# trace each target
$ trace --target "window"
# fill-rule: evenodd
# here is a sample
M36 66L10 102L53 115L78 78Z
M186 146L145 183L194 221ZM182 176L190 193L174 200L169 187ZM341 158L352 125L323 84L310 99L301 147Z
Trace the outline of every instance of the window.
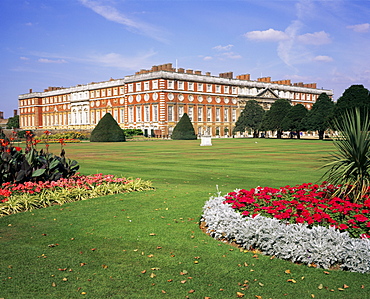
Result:
M170 80L168 82L168 89L174 89L174 81ZM156 80L157 84L157 89L158 87L158 83Z
M216 85L216 93L220 93L221 91L221 87L218 85Z
M93 91L90 92L90 97L93 98L94 98L95 92Z
M236 110L234 109L232 109L232 122L236 122Z
M118 88L114 88L113 91L113 95L118 95Z
M232 87L232 94L237 94L237 87L233 86L235 87Z
M133 84L128 84L128 92L133 92Z
M207 92L212 92L212 84L207 84Z
M202 121L203 108L202 107L198 107L198 121Z
M227 122L229 121L229 110L230 109L226 108L224 110L224 121Z
M114 117L115 120L118 121L118 111L116 108L113 113Z
M128 121L132 123L134 118L133 115L133 107L129 107L129 110Z
M92 110L91 115L91 124L95 124L95 114Z
M145 122L149 122L150 120L150 109L149 111L150 107L147 105L145 106L144 107L144 120Z
M141 106L137 106L136 109L136 122L140 122L141 120Z
M178 89L180 90L184 90L184 82L179 81L178 84Z
M179 119L183 116L184 112L184 107L183 106L179 106L178 109L178 119L181 120Z
M96 90L96 97L100 97L100 90Z
M101 91L101 96L104 97L106 96L106 90L104 89L102 90Z
M193 91L194 89L194 83L190 82L188 82L188 90Z
M216 121L220 121L220 108L216 108Z
M141 82L137 83L136 84L136 91L141 91Z
M120 87L120 94L124 94L124 87Z
M124 123L124 110L122 107L120 110L120 122L123 123Z
M107 89L107 96L112 96L112 89L108 88L110 89Z
M208 107L207 110L207 121L212 121L212 108Z
M156 122L158 121L158 107L157 105L153 105L153 121Z
M173 121L173 106L168 106L168 121Z
M198 83L197 87L197 91L202 92L203 92L203 84L202 83Z
M228 94L229 92L229 86L224 86L224 93Z
M144 82L144 90L146 90L146 91L150 89L149 84L149 82Z
M193 107L191 106L192 107L188 107L188 115L191 121L193 121Z
M153 82L152 80L152 89L158 89L158 80L154 80Z

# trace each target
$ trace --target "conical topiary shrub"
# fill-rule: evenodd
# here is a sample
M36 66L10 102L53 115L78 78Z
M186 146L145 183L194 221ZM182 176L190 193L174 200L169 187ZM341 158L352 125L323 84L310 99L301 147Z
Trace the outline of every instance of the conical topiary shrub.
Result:
M170 137L174 140L192 140L197 139L193 126L189 117L185 112L175 127L172 133L172 137Z
M92 132L90 137L90 141L93 142L122 142L126 141L124 132L110 113L106 113L96 126Z

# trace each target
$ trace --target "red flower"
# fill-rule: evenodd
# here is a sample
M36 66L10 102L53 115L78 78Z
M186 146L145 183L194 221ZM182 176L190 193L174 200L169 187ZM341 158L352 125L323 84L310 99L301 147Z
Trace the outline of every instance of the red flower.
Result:
M368 218L361 214L358 214L353 216L357 219L355 220L359 222L364 222L369 220Z

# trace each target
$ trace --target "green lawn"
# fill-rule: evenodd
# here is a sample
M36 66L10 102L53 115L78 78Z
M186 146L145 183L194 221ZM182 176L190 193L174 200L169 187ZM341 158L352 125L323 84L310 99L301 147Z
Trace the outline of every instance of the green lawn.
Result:
M195 298L237 298L237 291L245 294L244 298L326 298L370 298L369 275L341 271L317 269L247 252L241 252L236 248L213 239L203 233L198 226L204 204L216 191L216 185L224 194L238 188L251 188L259 185L275 187L319 181L324 157L333 149L331 142L314 140L236 139L213 139L213 147L199 147L200 141L146 141L119 143L92 143L66 144L67 157L79 160L82 174L105 173L152 180L157 190L103 197L0 218L0 298ZM51 152L58 153L59 145L51 145Z

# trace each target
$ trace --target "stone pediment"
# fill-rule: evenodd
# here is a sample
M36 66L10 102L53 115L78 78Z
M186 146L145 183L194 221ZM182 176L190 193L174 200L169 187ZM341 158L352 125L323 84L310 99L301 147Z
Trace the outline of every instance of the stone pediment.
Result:
M257 93L257 98L266 98L277 99L279 98L277 94L272 91L271 89L267 88L266 89L262 91L258 94Z

